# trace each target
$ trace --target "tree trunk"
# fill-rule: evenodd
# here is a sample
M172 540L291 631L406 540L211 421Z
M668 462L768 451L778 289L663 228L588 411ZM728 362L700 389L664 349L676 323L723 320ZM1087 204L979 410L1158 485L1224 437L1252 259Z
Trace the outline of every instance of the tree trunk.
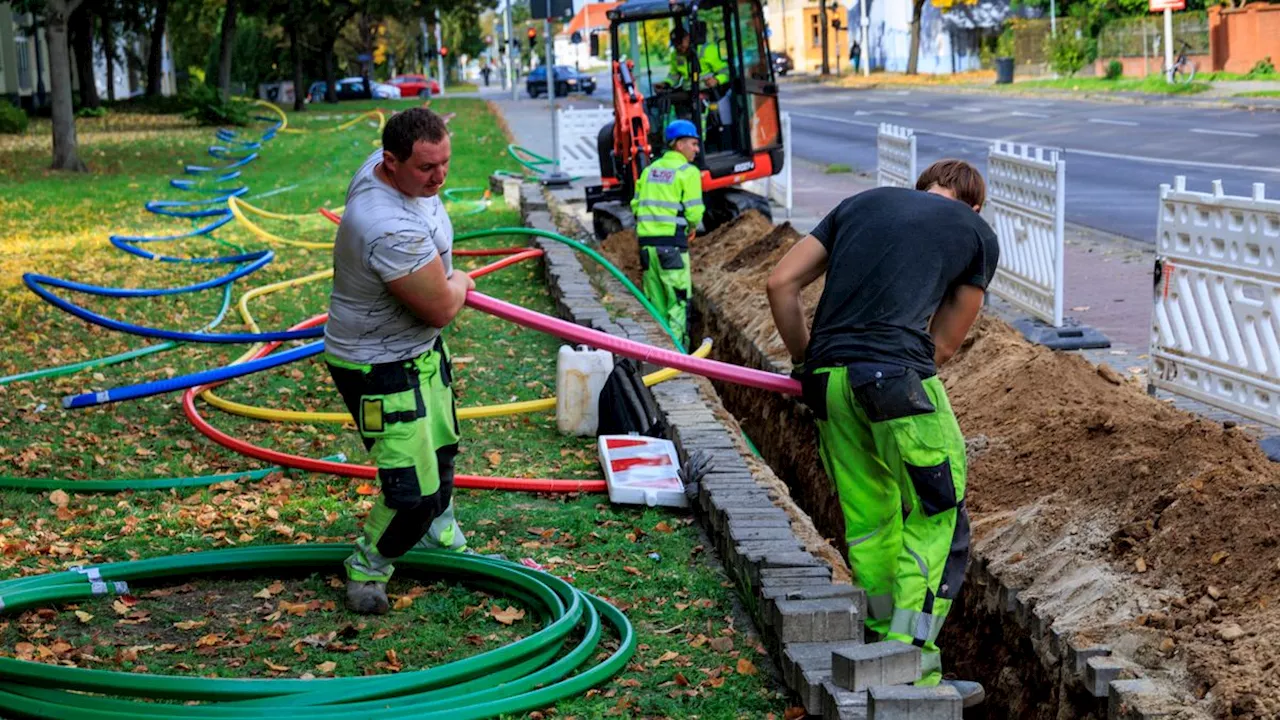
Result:
M913 0L913 10L912 19L910 25L910 40L908 66L906 72L909 76L917 74L922 12L925 0Z
M305 100L305 90L303 86L302 54L301 50L298 25L298 18L289 18L289 31L291 58L293 69L293 82L295 90L294 111L305 111L306 107Z
M220 57L218 73L218 87L224 102L229 102L230 98L231 68L234 39L237 16L237 0L227 0L221 28Z
M110 102L115 102L115 38L108 8L104 5L101 17L102 33L102 40L106 67L107 89L107 97Z
M90 9L83 6L71 16L69 22L70 41L74 50L76 73L79 83L80 105L90 109L100 107L101 101L96 86L93 62L93 43L92 18Z
M80 4L81 0L48 0L45 14L52 100L53 156L52 169L86 172L87 168L78 156L78 151L72 98L70 56L68 41L68 21L71 14Z
M162 91L164 38L166 27L169 0L158 0L153 24L151 28L147 62L147 83L145 93L147 97L159 97Z
M334 65L334 48L336 41L336 36L326 36L323 41L321 49L326 87L324 102L329 103L337 103L336 86L336 75Z

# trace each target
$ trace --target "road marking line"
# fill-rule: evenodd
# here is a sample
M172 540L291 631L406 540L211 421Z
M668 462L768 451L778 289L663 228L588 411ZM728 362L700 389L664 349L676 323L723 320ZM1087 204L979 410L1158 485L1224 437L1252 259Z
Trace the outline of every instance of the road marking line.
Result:
M1062 148L1065 153L1110 159L1126 160L1153 164L1211 169L1254 171L1280 174L1280 167L1254 166L1148 157L1073 148ZM796 112L790 112L791 117L803 118L859 126L878 128L879 123L871 121L861 121L831 116ZM999 140L1004 141L1008 138L988 138L938 131L915 129L917 135L931 135L951 139L989 144Z
M1231 131L1197 128L1193 128L1189 132L1203 134L1242 137L1255 138L1259 135L1255 133Z
M955 106L951 109L960 112L981 113L985 111L981 108L977 108L965 106Z
M1050 117L1050 115L1037 113L1033 113L1018 111L1014 111L1010 113L1012 116L1023 117L1028 117L1046 119Z
M1096 118L1089 118L1088 122L1092 123L1117 125L1126 126L1139 126L1138 122L1115 120Z

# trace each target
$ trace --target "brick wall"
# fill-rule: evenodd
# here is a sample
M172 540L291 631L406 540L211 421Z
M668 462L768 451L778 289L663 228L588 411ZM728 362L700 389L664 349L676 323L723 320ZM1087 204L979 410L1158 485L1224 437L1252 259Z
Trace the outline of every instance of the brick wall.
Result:
M1210 40L1213 70L1240 73L1246 73L1260 60L1269 56L1273 62L1280 63L1280 4L1253 3L1238 9L1225 10L1218 6L1209 8Z

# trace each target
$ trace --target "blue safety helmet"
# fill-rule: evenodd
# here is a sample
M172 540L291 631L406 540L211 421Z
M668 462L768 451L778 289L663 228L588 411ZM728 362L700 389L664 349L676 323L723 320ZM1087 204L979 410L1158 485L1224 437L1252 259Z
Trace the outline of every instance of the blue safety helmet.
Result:
M697 130L694 124L690 121L681 119L673 121L666 127L665 134L665 139L668 145L673 144L680 139L685 138L698 138Z

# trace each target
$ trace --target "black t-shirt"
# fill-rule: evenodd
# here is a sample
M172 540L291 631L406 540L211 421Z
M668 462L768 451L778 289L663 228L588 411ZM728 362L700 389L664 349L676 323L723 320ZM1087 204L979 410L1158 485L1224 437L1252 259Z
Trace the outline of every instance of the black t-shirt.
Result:
M958 201L925 192L899 188L878 188L847 198L821 221L811 234L828 250L825 288L816 310L805 365L810 368L857 363L886 363L913 368L925 378L936 374L933 343L927 324L950 289L961 284L985 289L996 272L999 249L993 230L973 209Z

